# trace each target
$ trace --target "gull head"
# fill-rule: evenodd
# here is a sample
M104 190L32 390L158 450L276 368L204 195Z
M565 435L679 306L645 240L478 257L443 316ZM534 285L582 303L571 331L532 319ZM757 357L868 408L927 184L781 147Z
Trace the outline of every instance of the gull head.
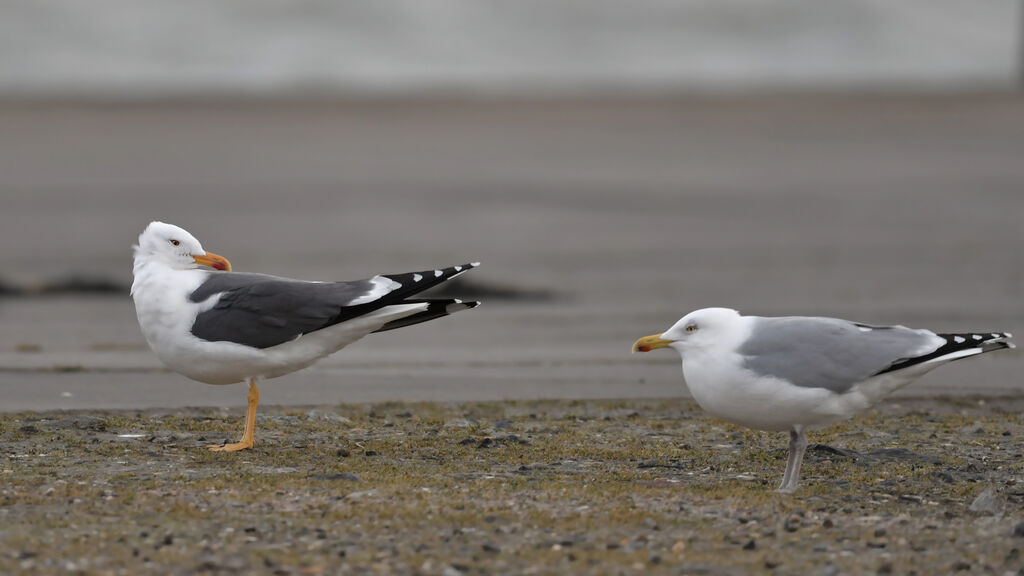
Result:
M187 231L175 225L154 221L149 224L139 237L138 243L134 248L136 262L145 261L157 261L173 269L191 269L206 266L219 270L231 270L230 262L226 258L204 250L199 241Z
M705 308L689 313L664 332L640 338L633 345L632 352L648 352L656 349L670 347L681 353L693 349L709 347L723 340L725 336L731 333L740 315L736 310L725 308Z

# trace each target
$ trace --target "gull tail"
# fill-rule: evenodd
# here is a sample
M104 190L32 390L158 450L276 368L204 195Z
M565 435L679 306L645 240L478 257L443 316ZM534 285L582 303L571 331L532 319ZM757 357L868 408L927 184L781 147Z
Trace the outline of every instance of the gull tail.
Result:
M929 364L936 365L966 357L998 350L1015 348L1016 346L1011 340L1012 334L1008 332L993 333L952 333L936 334L946 342L931 353L916 357L899 360L877 374L882 374L911 367L916 365Z
M438 299L436 300L405 300L401 304L408 304L423 303L427 304L427 308L420 312L386 323L374 332L382 332L417 324L452 314L459 311L477 307L481 303L474 301L466 302L456 299Z

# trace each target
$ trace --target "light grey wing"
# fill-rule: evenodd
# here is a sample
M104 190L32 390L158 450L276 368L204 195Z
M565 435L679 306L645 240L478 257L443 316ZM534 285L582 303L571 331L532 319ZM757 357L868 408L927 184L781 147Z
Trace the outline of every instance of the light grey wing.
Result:
M901 326L882 327L870 326L833 318L799 317L758 318L754 320L751 336L737 350L744 358L744 366L758 374L777 377L802 387L820 387L839 393L846 392L855 384L884 371L900 360L926 354L941 345L941 340L929 331L909 329Z
M367 312L371 309L372 302L361 303L379 287L371 280L323 283L302 281L266 275L228 272L212 272L208 278L189 298L194 302L201 302L216 294L221 295L214 306L198 315L192 327L192 335L208 341L228 341L258 348L266 348L287 342L299 336Z

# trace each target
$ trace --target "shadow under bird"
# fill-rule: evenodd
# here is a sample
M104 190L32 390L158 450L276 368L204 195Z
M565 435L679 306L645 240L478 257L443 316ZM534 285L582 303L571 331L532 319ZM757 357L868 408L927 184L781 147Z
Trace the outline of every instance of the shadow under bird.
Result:
M779 492L793 492L797 488L802 460L807 444L805 429L821 427L844 420L872 406L891 393L937 367L960 358L1013 347L1010 332L942 334L899 326L875 326L826 317L770 317L742 316L732 308L706 308L688 314L663 333L640 338L633 345L634 353L669 347L681 354L684 379L696 402L710 414L742 426L769 431L790 431L789 456Z
M210 446L211 450L236 451L254 447L255 418L259 396L256 381L281 376L306 367L369 334L417 324L478 306L479 302L465 302L455 299L415 298L417 294L475 268L479 263L401 274L387 274L350 282L319 282L298 280L262 274L233 272L227 258L205 251L199 241L183 228L160 222L151 222L139 237L134 253L132 295L142 333L157 357L170 368L192 379L211 384L249 383L248 408L243 436L238 443Z

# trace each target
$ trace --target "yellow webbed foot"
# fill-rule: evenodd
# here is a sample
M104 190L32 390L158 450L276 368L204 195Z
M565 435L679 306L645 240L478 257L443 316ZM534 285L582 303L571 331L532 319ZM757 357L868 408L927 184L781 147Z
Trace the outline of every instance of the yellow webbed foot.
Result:
M255 384L255 380L249 379L249 385L248 406L243 436L239 442L221 445L215 445L207 446L208 450L215 451L234 452L253 448L254 444L254 437L255 419L259 397L259 391Z
M210 445L206 447L212 451L217 451L232 452L249 449L252 449L254 445L254 441L250 439L246 442L243 438L243 441L221 445Z

